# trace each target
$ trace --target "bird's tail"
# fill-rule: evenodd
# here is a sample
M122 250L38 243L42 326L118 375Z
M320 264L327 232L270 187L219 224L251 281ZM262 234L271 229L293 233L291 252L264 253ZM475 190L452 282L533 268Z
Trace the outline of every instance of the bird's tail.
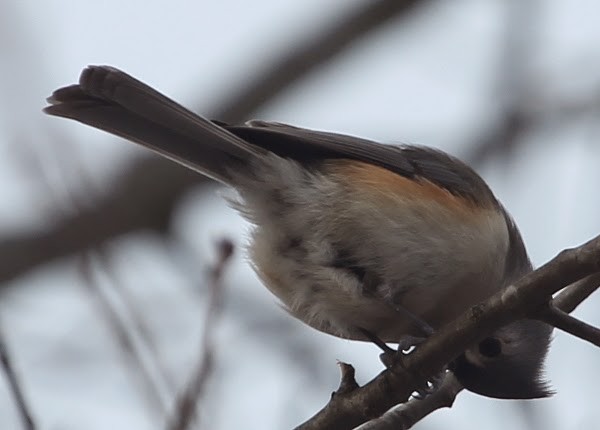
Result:
M229 183L229 173L252 162L253 158L261 156L264 150L251 145L218 125L197 115L138 80L115 68L104 66L90 66L82 71L78 84L58 89L48 99L50 105L43 110L48 114L73 119L135 142L200 173L224 183Z

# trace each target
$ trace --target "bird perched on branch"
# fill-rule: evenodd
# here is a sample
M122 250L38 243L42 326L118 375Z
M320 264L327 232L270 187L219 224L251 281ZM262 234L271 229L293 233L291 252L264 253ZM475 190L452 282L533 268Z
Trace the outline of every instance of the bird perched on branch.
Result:
M77 120L134 142L235 189L238 197L232 204L255 226L249 248L252 265L266 286L294 317L323 332L348 339L395 343L409 336L423 337L533 270L517 227L481 177L462 162L438 150L423 147L384 145L360 138L259 121L237 126L206 120L118 69L94 65L83 70L78 84L58 89L49 99L48 114ZM540 375L550 340L551 327L537 321L520 320L501 328L464 352L451 366L460 382L470 391L497 398L536 398L551 395Z

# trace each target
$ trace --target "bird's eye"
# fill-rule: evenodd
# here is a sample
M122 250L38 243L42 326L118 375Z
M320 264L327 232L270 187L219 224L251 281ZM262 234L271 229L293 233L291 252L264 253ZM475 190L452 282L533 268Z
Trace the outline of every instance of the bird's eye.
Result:
M480 354L486 357L492 358L498 356L502 351L501 342L497 338L488 337L479 343L479 350Z

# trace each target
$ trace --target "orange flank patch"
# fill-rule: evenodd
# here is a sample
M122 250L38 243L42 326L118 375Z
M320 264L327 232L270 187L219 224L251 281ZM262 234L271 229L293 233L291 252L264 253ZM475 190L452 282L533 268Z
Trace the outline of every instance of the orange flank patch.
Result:
M489 208L481 207L469 200L456 195L424 178L420 177L416 180L405 177L382 167L354 160L333 160L327 164L326 170L339 177L341 181L347 185L352 185L367 192L374 197L379 195L383 198L402 199L408 201L437 203L463 216L472 216L474 211L481 211Z

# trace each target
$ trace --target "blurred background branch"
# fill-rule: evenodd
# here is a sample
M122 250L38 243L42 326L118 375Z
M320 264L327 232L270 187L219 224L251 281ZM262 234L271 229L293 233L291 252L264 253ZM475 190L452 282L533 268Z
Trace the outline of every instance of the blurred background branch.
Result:
M214 331L223 307L223 275L231 259L234 249L233 243L227 239L221 239L216 246L217 259L210 271L208 281L209 295L202 337L200 342L201 350L197 364L190 376L184 391L177 400L175 413L168 428L172 430L185 430L193 426L197 404L201 399L206 389L207 382L214 368L215 352Z
M150 428L172 408L173 393L182 391L193 372L199 373L197 341L203 330L196 317L205 312L209 283L203 282L210 267L192 246L211 240L229 221L203 191L217 188L213 182L153 155L107 158L94 148L92 164L77 161L77 151L94 146L76 134L84 128L64 125L40 116L43 99L56 86L67 84L86 63L111 63L135 74L154 71L160 87L189 80L184 93L202 115L234 123L265 113L311 127L333 129L385 141L396 139L436 145L460 156L483 174L519 222L534 260L543 261L554 251L582 241L598 230L597 172L600 101L600 61L594 12L575 13L595 7L580 0L559 5L533 0L486 1L386 0L328 3L314 2L312 15L284 15L291 7L274 1L203 3L196 8L176 2L172 8L134 1L109 5L74 3L61 0L44 3L27 1L0 4L0 86L5 112L0 118L0 136L4 137L0 216L15 217L15 195L31 194L25 222L0 230L0 313L8 323L6 337L41 426L51 428ZM202 428L229 428L222 423L248 424L257 418L262 428L287 428L324 404L323 393L333 387L332 360L350 355L360 379L379 372L375 351L368 346L336 340L310 331L276 308L240 261L231 261L230 273L238 279L225 292L222 322L214 340L243 353L248 373L242 373L238 357L220 356L211 370L211 384L204 386ZM598 369L594 357L578 377L551 361L549 375L561 389L553 400L507 405L463 394L449 415L444 410L427 419L428 428L446 428L453 422L495 425L489 414L502 415L502 426L534 428L576 428L586 426L572 417L594 417L587 400L595 398L580 381ZM584 356L581 345L568 343L559 333L552 351L559 363ZM580 287L561 292L572 305L593 292L594 276ZM247 406L240 400L233 415L222 400L240 396L239 384L254 388ZM101 187L86 177L86 168L108 164ZM272 409L258 418L252 399L270 403ZM52 417L71 406L75 397L82 413ZM111 367L110 344L120 341L116 367ZM87 292L80 288L82 268L93 284ZM62 399L58 387L82 383ZM578 312L600 315L589 300ZM104 146L111 147L110 138L94 133ZM0 400L0 416L10 417ZM189 209L200 199L202 210ZM124 366L125 382L116 377ZM309 98L309 115L301 110ZM339 113L338 123L326 122Z
M3 327L0 327L0 364L4 374L8 382L10 389L23 423L23 428L26 430L35 430L37 427L33 419L33 415L23 392L20 381L16 373L3 331Z
M91 301L97 306L98 312L104 320L111 331L119 349L123 354L124 361L131 374L139 381L140 393L147 403L147 411L158 420L167 414L167 406L164 395L156 376L149 366L147 356L140 351L130 330L113 304L102 289L94 275L92 256L88 253L80 256L80 269L84 284L90 295Z
M97 200L94 206L73 216L57 220L53 227L38 231L19 233L11 237L0 237L0 260L5 262L0 268L0 285L40 265L96 246L107 240L139 230L148 229L163 234L168 230L171 217L179 200L192 187L206 184L208 180L181 167L154 155L146 155L121 169L124 173L114 181L106 193ZM232 96L206 116L233 123L243 122L259 109L281 95L289 87L313 72L319 67L333 60L351 46L352 42L402 17L407 18L418 6L429 2L425 0L378 0L368 2L320 33L299 42L275 60L269 68L248 81L238 94Z

